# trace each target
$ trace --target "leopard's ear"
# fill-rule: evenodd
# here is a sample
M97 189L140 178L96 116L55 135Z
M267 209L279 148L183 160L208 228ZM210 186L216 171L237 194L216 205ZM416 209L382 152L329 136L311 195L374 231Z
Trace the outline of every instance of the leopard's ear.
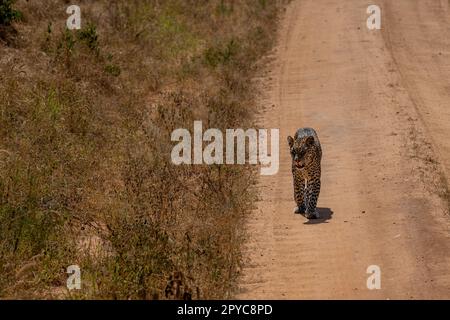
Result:
M294 143L294 139L290 136L288 136L287 139L289 146L292 147Z
M313 146L315 142L314 137L312 136L308 136L305 141L305 144L308 146Z

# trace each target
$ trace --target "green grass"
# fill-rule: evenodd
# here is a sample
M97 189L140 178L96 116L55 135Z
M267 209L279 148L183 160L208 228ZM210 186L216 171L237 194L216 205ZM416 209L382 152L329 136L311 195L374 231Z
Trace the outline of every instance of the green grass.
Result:
M13 21L17 21L22 19L22 13L19 11L13 8L14 0L2 0L0 3L0 25L9 26Z

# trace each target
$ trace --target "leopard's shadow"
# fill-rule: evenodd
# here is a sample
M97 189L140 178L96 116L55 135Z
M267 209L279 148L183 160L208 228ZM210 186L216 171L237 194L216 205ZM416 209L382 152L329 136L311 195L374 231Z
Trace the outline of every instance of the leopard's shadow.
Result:
M329 208L317 208L316 210L318 211L319 215L320 218L316 219L311 219L307 220L304 224L307 225L311 225L324 223L328 223L329 222L327 221L332 219L333 211Z

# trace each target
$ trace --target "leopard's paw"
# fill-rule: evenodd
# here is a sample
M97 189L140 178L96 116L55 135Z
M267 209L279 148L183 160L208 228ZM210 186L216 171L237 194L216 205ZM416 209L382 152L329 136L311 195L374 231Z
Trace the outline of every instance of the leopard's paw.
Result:
M296 208L295 206L294 213L297 214L305 214L305 210L306 211L304 206L297 206Z
M315 213L311 213L307 212L305 215L306 218L309 219L319 219L320 217L319 213L316 209L314 212Z

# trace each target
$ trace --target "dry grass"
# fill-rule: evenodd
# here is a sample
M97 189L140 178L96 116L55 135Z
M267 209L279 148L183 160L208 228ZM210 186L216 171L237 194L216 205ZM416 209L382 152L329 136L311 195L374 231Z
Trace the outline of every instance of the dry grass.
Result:
M184 290L191 291L193 298L227 298L232 296L239 269L243 219L252 206L255 173L252 168L241 166L173 166L170 161L171 147L170 132L177 127L192 128L193 120L202 120L205 127L227 128L252 126L256 92L251 81L257 71L257 61L272 47L277 15L282 4L274 1L215 0L207 1L174 0L108 1L78 1L82 11L82 31L65 30L67 1L44 0L39 2L17 1L12 7L20 13L20 21L13 22L6 41L0 43L0 297L19 298L80 298L135 299L165 298L164 290L169 276L175 272L182 273ZM66 266L80 264L83 290L68 292L64 289L67 277Z

